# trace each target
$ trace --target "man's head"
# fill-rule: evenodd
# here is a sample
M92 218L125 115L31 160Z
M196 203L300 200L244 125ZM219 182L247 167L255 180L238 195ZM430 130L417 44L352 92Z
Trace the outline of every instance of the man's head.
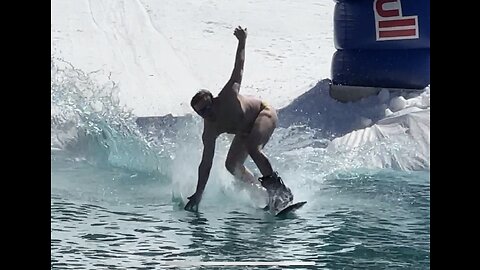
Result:
M195 112L203 118L212 120L214 119L213 108L213 96L211 92L207 90L203 89L202 89L195 94L191 101L191 105Z

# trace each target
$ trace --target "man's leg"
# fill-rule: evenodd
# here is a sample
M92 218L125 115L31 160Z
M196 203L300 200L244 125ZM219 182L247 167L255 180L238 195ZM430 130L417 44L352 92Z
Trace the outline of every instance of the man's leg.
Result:
M268 142L276 127L278 119L275 110L268 107L259 113L255 121L251 131L248 136L246 140L246 145L248 153L251 157L259 169L263 176L267 176L272 175L273 171L272 167L270 162L263 152L262 150L266 143Z
M236 135L233 140L226 158L225 166L228 171L238 179L246 183L252 183L257 182L253 175L244 165L244 163L248 155L248 152L245 145L245 139L240 136L241 135Z
M225 165L227 169L240 183L235 183L240 185L242 188L246 188L249 193L255 199L261 201L258 203L266 203L267 194L265 189L261 185L259 181L255 178L251 171L247 169L244 165L244 163L248 155L248 152L245 143L245 136L236 135L233 140L232 144L227 155Z
M294 199L290 189L286 187L280 177L275 173L274 173L270 162L263 152L262 149L269 140L277 124L278 119L275 110L267 107L267 108L261 111L258 116L247 139L247 150L264 177L262 177L262 185L267 189L269 197L268 205L269 209L276 212L289 204Z

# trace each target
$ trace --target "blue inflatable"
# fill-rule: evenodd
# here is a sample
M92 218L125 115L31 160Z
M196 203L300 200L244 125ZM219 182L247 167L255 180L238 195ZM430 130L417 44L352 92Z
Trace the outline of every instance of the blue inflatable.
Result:
M339 50L334 53L331 71L333 84L355 86L394 88L417 89L424 89L430 82L430 49L411 49L409 50Z
M429 0L380 1L366 0L358 0L354 1L340 1L335 5L334 16L334 43L336 49L411 49L430 48L430 23Z
M396 88L403 88L422 89L430 84L430 0L337 0L334 12L334 43L337 50L332 59L332 83L339 85Z

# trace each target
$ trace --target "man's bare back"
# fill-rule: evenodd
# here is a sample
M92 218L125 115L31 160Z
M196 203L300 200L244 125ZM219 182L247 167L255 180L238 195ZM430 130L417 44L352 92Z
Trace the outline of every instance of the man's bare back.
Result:
M261 110L265 109L261 100L253 97L245 96L238 94L231 94L227 95L220 95L213 99L213 110L216 116L215 121L205 120L205 128L210 129L214 129L214 132L217 136L223 133L243 135L250 133L252 127Z

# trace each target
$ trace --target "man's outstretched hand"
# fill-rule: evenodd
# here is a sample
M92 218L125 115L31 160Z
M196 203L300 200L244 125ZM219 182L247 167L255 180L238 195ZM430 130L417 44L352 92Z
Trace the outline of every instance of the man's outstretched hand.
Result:
M235 29L234 34L240 42L241 41L245 41L247 36L247 28L244 29L240 26L239 26Z
M198 212L198 206L201 200L202 194L197 192L194 193L194 194L187 198L189 201L184 208L185 210L194 212Z

